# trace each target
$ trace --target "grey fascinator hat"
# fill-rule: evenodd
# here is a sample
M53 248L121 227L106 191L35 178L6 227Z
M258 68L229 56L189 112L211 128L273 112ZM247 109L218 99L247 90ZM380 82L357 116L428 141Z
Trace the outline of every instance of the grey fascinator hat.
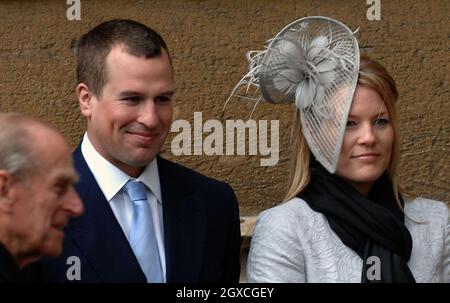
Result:
M289 103L293 102L299 111L303 134L311 151L317 160L331 173L335 173L339 158L347 120L358 78L360 57L358 43L352 31L342 23L330 18L318 16L302 18L293 22L280 31L276 36L268 41L265 49L261 51L252 51L247 53L247 58L250 62L249 71L233 89L231 96L254 100L258 102L262 100L272 103ZM250 90L254 93L249 96Z

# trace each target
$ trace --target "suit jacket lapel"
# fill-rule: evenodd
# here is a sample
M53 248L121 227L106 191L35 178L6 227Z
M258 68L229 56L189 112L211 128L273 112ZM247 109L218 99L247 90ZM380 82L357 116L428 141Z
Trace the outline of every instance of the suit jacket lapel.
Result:
M139 265L135 257L127 239L122 230L116 218L93 176L82 155L80 145L74 153L74 163L77 170L80 175L80 180L75 187L85 205L85 214L79 218L71 220L67 233L79 247L87 259L90 265L93 269L104 282L146 282L146 278Z
M158 157L158 168L162 193L164 229L166 260L166 276L167 282L198 282L204 249L206 211L202 201L196 200L191 180L180 173L175 164Z

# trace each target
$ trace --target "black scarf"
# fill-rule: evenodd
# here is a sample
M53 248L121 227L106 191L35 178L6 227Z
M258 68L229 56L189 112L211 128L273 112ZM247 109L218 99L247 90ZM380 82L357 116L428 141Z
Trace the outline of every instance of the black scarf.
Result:
M362 283L377 282L416 282L407 264L410 257L412 246L411 236L404 224L404 216L396 201L390 180L386 173L375 181L368 197L363 196L350 184L335 175L329 173L316 161L312 166L312 173L310 182L303 192L297 196L306 201L310 208L325 215L333 231L339 236L343 243L356 252L363 260L363 267L361 279ZM377 273L377 268L382 271Z

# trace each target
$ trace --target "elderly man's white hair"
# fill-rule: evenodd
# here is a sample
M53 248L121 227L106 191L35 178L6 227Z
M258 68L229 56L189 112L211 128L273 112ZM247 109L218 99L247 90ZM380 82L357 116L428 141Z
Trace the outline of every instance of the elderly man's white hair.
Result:
M32 175L39 169L39 162L37 157L38 151L36 151L35 139L33 135L33 130L37 127L44 127L55 131L59 133L59 131L48 123L44 121L21 114L17 113L0 113L0 170L8 171L12 175L19 180L23 180Z

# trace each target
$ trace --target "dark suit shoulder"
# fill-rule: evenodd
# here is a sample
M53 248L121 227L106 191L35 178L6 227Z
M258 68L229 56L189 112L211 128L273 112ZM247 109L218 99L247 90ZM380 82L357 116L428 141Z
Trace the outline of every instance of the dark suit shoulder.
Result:
M6 248L0 243L0 282L16 282L18 274L19 274L19 267L14 258Z
M169 169L173 174L182 179L186 182L190 183L195 186L201 185L204 186L211 186L214 188L220 188L233 191L230 185L225 182L209 177L191 169L182 165L163 158L158 155L158 168L163 171Z

